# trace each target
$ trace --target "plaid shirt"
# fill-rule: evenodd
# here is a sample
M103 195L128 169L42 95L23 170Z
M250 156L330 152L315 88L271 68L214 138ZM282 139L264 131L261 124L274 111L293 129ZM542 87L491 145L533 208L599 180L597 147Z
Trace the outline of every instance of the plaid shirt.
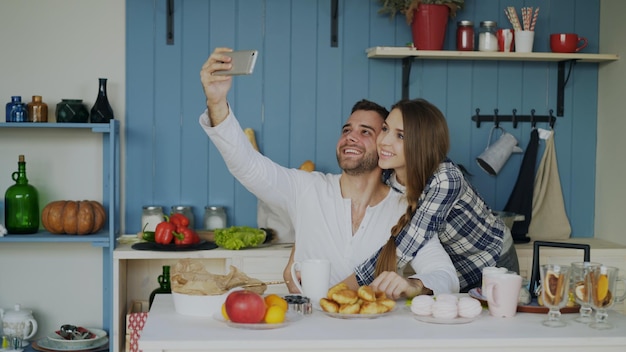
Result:
M419 199L419 206L410 223L401 230L395 240L397 248L398 268L403 269L406 264L410 262L427 240L433 236L438 235L441 243L451 259L457 271L461 293L480 284L483 267L495 266L503 247L504 223L494 215L479 194L465 178L459 168L449 160L444 160L434 175L430 177L424 190ZM381 250L355 269L357 280L361 286L373 282L376 261ZM405 188L398 183L393 172L385 172L383 176L385 182L398 192L404 193Z

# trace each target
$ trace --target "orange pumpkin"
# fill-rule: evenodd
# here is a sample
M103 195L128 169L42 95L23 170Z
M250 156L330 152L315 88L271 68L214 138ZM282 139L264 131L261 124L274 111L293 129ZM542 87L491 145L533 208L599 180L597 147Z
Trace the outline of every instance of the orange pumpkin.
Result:
M99 202L86 200L80 201L71 201L62 200L51 202L45 206L42 212L42 223L45 229L51 233L56 234L62 234L83 235L97 232L103 228L106 218L106 214L103 206Z

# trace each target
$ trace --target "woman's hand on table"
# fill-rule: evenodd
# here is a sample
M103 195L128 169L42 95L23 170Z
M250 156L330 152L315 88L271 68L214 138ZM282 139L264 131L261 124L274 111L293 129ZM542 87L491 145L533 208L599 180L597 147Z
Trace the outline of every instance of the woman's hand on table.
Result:
M407 279L394 272L383 272L369 285L376 291L384 292L388 298L396 300L402 298L412 298L423 293L424 287L421 281L417 279Z

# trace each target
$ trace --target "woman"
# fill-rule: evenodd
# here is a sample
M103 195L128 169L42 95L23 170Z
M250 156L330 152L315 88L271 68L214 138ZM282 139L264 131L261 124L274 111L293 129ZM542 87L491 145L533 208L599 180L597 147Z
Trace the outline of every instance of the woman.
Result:
M428 240L436 235L455 265L462 293L480 285L482 268L489 266L503 266L518 272L517 257L510 232L501 220L492 214L490 209L454 163L447 158L450 144L447 123L440 110L425 100L400 100L394 105L377 140L380 167L387 170L384 174L384 181L396 190L406 195L409 204L405 213L391 230L392 234L387 243L381 250L355 270L358 284L370 283L376 290L402 292L407 296L423 293L413 280L404 278L398 274Z

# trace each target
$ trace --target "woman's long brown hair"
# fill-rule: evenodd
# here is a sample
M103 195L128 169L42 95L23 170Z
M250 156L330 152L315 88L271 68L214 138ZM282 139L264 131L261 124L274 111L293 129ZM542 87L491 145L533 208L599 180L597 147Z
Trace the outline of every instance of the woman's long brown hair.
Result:
M391 110L399 109L402 114L404 134L404 150L407 174L406 185L406 196L408 204L406 211L392 228L390 238L382 249L377 260L375 271L375 277L385 271L397 271L397 261L395 240L400 231L408 225L419 206L419 198L425 187L428 180L435 172L441 163L447 156L450 146L449 131L445 117L437 107L422 98L413 100L401 100L393 106Z

